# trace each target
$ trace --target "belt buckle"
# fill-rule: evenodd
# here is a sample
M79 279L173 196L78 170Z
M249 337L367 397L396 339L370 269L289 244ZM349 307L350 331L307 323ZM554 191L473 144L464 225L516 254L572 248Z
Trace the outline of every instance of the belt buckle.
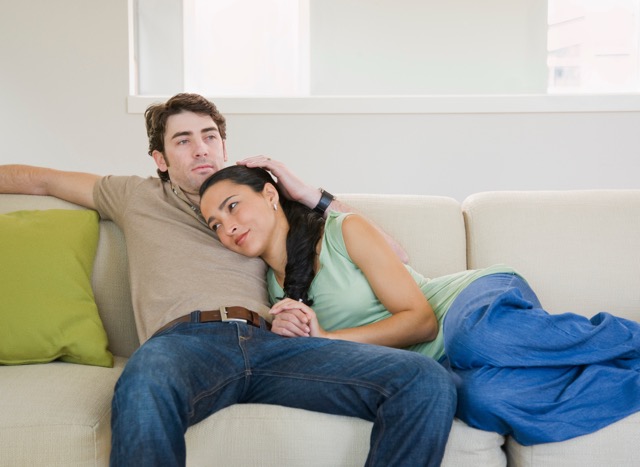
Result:
M228 312L226 308L226 306L222 306L221 305L220 310L221 321L226 322L239 322L247 324L248 322L247 320L239 318L229 318L228 316Z

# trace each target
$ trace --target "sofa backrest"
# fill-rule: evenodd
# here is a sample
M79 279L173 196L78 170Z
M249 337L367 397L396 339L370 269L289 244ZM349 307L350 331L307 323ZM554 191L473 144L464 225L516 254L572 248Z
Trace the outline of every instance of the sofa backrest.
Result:
M589 317L600 311L608 311L640 322L640 190L589 190L554 192L489 192L472 195L462 203L467 231L468 265L469 269L485 267L497 263L504 263L514 267L525 276L538 295L544 307L551 312L576 312Z
M343 194L339 198L370 218L398 241L408 253L412 267L428 277L435 277L463 270L484 267L498 263L510 264L522 273L537 292L544 306L551 312L571 311L590 316L600 311L611 311L621 316L640 321L640 190L591 190L559 192L491 192L472 195L461 204L450 198L436 196ZM114 355L129 356L138 346L130 294L126 249L122 232L111 221L101 221L99 242L92 280L96 300ZM26 209L83 209L78 206L51 197L2 194L0 198L0 213Z
M388 233L398 240L410 256L411 264L415 269L428 276L433 277L463 270L466 264L466 256L464 223L459 202L450 198L426 196L382 195L339 195L341 199L372 219ZM110 349L115 355L128 356L138 347L139 343L135 329L130 292L126 248L122 232L113 222L100 220L100 236L92 278L93 290L102 321L109 338ZM23 195L4 195L0 196L0 212L37 209L84 209L79 206L52 197Z
M640 190L590 190L558 192L491 192L474 194L461 204L450 198L432 196L344 194L338 197L370 218L398 241L409 254L411 266L429 278L464 270L484 267L498 263L509 264L522 273L537 292L544 306L551 312L571 311L590 316L600 311L609 311L640 322ZM126 249L122 232L111 221L100 221L100 237L92 279L95 297L114 355L129 356L139 345L134 322L130 293ZM50 197L2 194L0 198L0 213L26 209L83 209L79 206Z
M427 277L436 277L465 270L466 266L466 242L464 221L460 203L452 198L435 196L419 195L342 194L338 197L374 222L400 243L409 255L410 265L416 270Z

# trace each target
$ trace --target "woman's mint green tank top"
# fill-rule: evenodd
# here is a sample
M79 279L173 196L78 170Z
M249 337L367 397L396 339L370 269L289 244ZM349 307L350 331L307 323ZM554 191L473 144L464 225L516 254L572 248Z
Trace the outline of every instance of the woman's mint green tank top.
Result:
M363 273L349 257L342 234L342 222L350 213L330 212L326 221L324 235L319 259L320 267L310 286L309 295L313 300L312 306L322 327L328 331L361 326L382 320L391 316L375 295ZM451 304L462 290L477 278L494 273L514 273L514 269L499 265L485 269L465 271L433 279L427 279L407 265L407 268L434 310L440 327ZM437 360L444 354L444 346L441 331L433 341L416 344L406 348L431 357ZM267 277L269 297L272 305L284 296L284 292L277 282L273 270L268 270Z

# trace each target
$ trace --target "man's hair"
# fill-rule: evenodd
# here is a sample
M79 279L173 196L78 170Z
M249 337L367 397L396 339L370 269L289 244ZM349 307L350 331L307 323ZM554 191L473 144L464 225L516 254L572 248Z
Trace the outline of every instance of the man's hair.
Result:
M146 127L149 143L149 149L148 154L152 155L153 151L158 151L165 155L164 139L166 130L167 121L170 116L185 112L192 112L198 114L211 116L218 128L222 139L226 139L226 122L225 117L221 114L213 103L198 94L181 93L174 96L164 103L151 105L146 109L145 114ZM169 181L169 176L168 172L158 169L158 174L161 179L165 181Z
M285 269L285 277L283 289L286 297L301 301L308 305L313 305L313 298L308 294L311 283L315 275L316 246L323 234L325 221L324 217L313 210L298 202L285 198L279 186L270 173L261 168L249 168L245 166L236 165L224 168L216 172L203 182L199 191L200 197L212 186L224 180L228 180L236 184L250 187L253 191L260 193L267 183L272 183L279 193L280 202L289 224L289 229L286 240L287 262Z

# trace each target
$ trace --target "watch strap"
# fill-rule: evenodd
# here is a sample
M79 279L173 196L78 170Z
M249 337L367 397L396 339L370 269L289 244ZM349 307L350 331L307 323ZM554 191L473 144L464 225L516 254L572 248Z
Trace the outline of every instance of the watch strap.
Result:
M321 197L318 203L313 210L321 215L324 215L327 209L331 203L335 198L332 194L328 192L321 188Z

